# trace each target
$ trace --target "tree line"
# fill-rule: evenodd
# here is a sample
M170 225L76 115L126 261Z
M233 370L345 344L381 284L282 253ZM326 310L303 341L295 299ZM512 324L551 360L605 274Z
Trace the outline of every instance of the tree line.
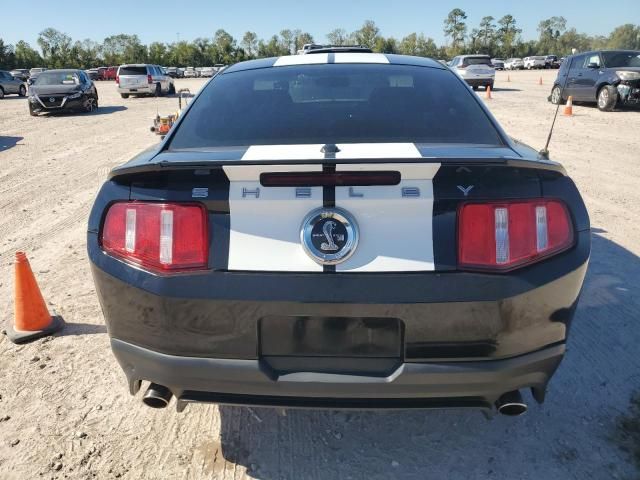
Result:
M248 31L238 40L223 29L217 30L211 38L197 38L193 41L155 42L144 45L136 34L120 34L107 37L101 43L90 39L74 41L69 35L52 28L46 28L38 35L37 44L39 50L22 40L13 45L7 44L0 37L0 69L41 67L52 68L87 68L128 63L151 63L168 66L211 66L215 64L229 64L249 59L293 54L305 44L314 42L314 38L310 33L295 29L285 29L267 39L260 39L255 32ZM567 56L574 50L579 51L609 48L640 49L640 25L626 24L617 27L607 36L590 36L568 27L565 17L554 16L539 22L537 39L525 41L515 18L508 14L498 18L487 16L482 18L477 26L469 26L465 11L455 7L444 20L443 31L447 41L445 45L437 45L433 39L421 33L411 33L400 39L384 36L373 20L366 20L360 29L350 33L339 27L326 34L326 41L333 45L363 45L382 53L395 53L447 59L459 54L480 53L502 58L552 54Z

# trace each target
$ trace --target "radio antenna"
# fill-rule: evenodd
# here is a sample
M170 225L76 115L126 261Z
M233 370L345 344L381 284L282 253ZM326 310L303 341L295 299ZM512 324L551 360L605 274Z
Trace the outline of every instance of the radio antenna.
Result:
M554 127L557 117L560 106L562 102L563 94L565 90L574 56L572 55L569 60L569 64L566 71L566 75L561 88L559 100L557 104L551 127L548 135L546 143L543 149L538 152L539 156L545 160L549 160L549 151L548 149L553 132Z

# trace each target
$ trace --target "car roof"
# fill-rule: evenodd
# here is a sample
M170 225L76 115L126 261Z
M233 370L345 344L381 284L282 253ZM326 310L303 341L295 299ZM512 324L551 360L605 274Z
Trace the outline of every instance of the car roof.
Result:
M48 72L46 73L52 72L72 73L76 73L81 71L83 70L77 69L49 69L44 71ZM45 73L46 72L43 72L41 73Z
M439 61L430 58L404 55L376 53L352 52L342 52L332 53L328 52L326 53L315 53L311 54L264 58L237 63L225 69L223 74L227 74L240 71L285 66L295 66L339 63L340 64L373 64L382 65L386 64L395 65L403 65L429 67L439 69L446 69Z

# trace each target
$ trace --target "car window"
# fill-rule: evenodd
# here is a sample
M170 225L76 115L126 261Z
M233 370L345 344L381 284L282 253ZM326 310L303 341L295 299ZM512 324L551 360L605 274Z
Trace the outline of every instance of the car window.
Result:
M80 84L80 78L78 72L64 72L49 71L40 73L34 82L34 85L76 85Z
M600 58L598 54L593 54L591 55L587 55L585 58L584 64L584 68L588 68L590 64L594 64L600 67Z
M489 57L477 56L479 57L464 57L462 64L463 66L474 65L491 65L491 61Z
M608 52L602 52L605 68L634 67L640 67L640 52L626 51L606 51Z
M582 69L585 59L586 55L580 55L578 56L572 58L574 59L567 59L569 60L570 68L570 72L573 72Z
M146 66L121 66L120 69L119 74L120 76L133 75L142 75L146 76L147 74L147 70Z
M219 75L206 86L185 115L170 144L170 149L188 149L239 145L353 143L388 142L502 144L500 135L469 89L450 70L400 65L334 64L284 67L250 70Z
M7 74L5 72L1 72L0 70L0 78L3 79L8 79Z

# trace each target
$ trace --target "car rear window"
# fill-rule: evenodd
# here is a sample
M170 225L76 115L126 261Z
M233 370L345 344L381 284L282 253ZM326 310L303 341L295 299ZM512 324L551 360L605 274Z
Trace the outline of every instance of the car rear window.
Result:
M147 67L145 66L121 66L120 69L119 75L121 76L130 75L147 75Z
M471 92L450 70L397 65L343 64L279 67L241 71L220 75L207 85L183 118L170 144L170 149L205 149L209 147L249 145L396 142L435 143L501 144L501 138L492 123Z
M463 65L491 65L491 61L489 57L465 57L463 60Z

